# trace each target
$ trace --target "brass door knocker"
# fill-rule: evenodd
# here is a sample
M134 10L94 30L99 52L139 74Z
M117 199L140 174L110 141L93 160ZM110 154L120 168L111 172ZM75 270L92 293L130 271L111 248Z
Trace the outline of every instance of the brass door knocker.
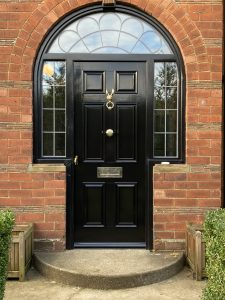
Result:
M114 93L114 89L113 88L111 93L106 90L106 100L107 98L106 106L108 110L110 110L114 108L114 102L112 101L112 97Z

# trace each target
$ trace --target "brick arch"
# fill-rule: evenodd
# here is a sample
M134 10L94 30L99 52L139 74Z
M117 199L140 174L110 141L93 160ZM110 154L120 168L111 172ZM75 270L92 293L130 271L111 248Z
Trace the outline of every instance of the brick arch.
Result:
M32 80L32 68L39 46L49 31L56 23L60 19L69 13L86 5L100 2L96 0L65 0L61 2L57 0L47 0L42 5L38 6L24 24L23 28L21 29L17 39L11 56L9 74L11 80L15 77L20 80ZM125 4L132 5L142 10L156 18L171 34L179 47L183 57L188 81L189 80L195 80L199 79L198 68L199 63L207 62L207 54L200 31L198 29L195 24L185 12L174 0L121 0Z

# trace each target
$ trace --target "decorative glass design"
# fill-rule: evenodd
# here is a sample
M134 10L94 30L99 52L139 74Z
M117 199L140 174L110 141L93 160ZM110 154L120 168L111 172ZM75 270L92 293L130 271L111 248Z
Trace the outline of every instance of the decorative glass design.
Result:
M172 52L169 45L160 33L151 25L139 18L122 13L113 13L110 12L106 13L96 13L82 18L74 22L61 31L52 43L47 53L104 53L137 54L171 54Z
M57 61L45 61L43 66L42 73L42 156L65 157L66 153L66 99L65 88L66 84L65 75L66 67L65 62Z
M161 62L155 63L154 74L154 157L165 157L165 158L169 157L174 158L178 157L178 73L177 64L173 62Z

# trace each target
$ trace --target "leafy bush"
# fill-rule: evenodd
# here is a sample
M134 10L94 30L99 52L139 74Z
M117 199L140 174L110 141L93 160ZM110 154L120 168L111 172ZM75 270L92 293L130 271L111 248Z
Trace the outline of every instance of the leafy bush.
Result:
M0 211L0 300L2 300L4 295L5 285L6 280L7 276L8 260L8 254L10 242L11 240L12 230L14 223L14 215L12 212L8 211Z
M206 243L206 270L208 278L207 285L203 292L203 300L225 300L225 209L219 209L217 210L208 212L204 224L204 239Z

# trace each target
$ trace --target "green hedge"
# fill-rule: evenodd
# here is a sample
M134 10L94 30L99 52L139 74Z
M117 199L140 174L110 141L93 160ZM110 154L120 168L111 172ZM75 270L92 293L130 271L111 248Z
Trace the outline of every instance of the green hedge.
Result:
M8 260L8 254L10 242L11 241L12 229L14 225L14 215L12 212L8 211L0 211L0 300L2 300L4 295L5 285L6 280L7 276Z
M206 287L203 292L203 300L225 300L225 209L219 209L217 210L208 212L204 224L204 239L206 243L206 270L208 279Z

